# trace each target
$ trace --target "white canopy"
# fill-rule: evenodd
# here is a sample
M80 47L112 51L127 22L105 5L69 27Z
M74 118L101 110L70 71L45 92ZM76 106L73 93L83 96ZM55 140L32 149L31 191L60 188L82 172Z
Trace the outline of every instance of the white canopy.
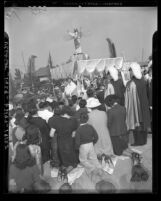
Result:
M77 63L78 64L77 69L77 73L80 74L84 73L86 71L89 73L93 73L96 69L99 72L103 72L105 70L107 73L108 68L112 66L116 67L117 69L121 69L123 64L123 59L122 57L118 57L116 58L110 58L100 59L84 60L78 60Z

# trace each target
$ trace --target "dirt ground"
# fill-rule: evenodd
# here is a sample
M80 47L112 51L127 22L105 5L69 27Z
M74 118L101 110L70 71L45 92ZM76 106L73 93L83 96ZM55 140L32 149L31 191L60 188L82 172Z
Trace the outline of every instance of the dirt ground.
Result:
M103 179L109 181L113 183L118 191L118 193L130 193L137 192L135 193L141 192L139 193L146 192L152 192L152 136L150 133L148 136L148 141L146 145L145 146L131 147L142 152L142 162L144 166L148 171L149 174L149 178L147 182L130 182L131 174L131 159L124 160L120 160L116 165L114 172L111 176L107 173L104 174L101 178L97 175L93 175L92 179L88 177L85 172L84 172L80 178L76 179L74 183L72 185L73 192L84 193L97 193L95 189L95 184L99 181ZM51 170L49 164L50 163L48 163L44 165L45 172L44 170L44 178L49 182L52 189L51 193L58 193L58 192L59 187L65 182L59 182L58 183L57 178L52 178L51 175Z

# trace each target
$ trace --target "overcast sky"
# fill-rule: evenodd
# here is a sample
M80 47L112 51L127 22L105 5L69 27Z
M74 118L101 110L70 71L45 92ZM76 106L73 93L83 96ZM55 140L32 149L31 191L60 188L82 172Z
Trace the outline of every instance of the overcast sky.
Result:
M48 56L50 50L54 65L55 64L59 64L67 61L74 51L74 45L73 41L67 41L63 38L68 30L72 31L76 27L82 27L82 30L87 36L81 39L82 50L89 55L91 59L104 58L108 58L110 54L106 38L110 38L114 42L117 54L117 56L122 56L123 53L126 60L137 61L142 61L142 55L145 61L152 52L152 38L153 34L157 29L157 8L153 7L146 8L146 7L139 8L135 7L131 8L125 7L115 8L109 7L95 8L97 7L89 8L46 8L47 10L35 15L31 12L31 8L25 8L15 8L18 18L14 15L9 18L5 18L5 31L9 34L10 40L10 67L12 70L17 67L21 69L24 73L25 69L22 57L22 51L23 53L25 62L27 66L29 56L33 54L37 56L36 63L36 69L47 65Z

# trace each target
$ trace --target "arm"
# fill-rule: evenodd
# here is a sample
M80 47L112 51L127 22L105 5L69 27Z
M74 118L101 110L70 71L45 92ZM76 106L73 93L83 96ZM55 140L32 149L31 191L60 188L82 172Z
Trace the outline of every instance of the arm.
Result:
M56 131L55 124L55 120L51 120L53 119L51 117L48 122L48 125L50 129L49 135L50 137L54 137L55 131Z
M93 143L95 144L98 140L98 135L95 129L93 128L95 127L92 127L93 131Z
M56 129L52 128L51 127L50 133L50 137L54 137L54 136Z
M80 135L79 131L76 131L75 138L75 149L78 150L80 146Z
M107 124L108 130L111 126L112 122L112 114L110 110L109 109L107 115L108 119Z

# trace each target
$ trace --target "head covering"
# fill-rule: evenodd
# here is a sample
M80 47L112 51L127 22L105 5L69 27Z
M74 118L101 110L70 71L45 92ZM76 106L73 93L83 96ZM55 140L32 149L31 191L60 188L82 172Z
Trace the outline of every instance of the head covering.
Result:
M110 74L114 81L117 81L118 79L118 71L115 67L111 66L108 70Z
M141 79L142 77L141 68L139 64L134 62L130 65L130 67L132 70L133 74L137 79Z
M54 101L52 99L48 97L46 100L48 102L52 103Z
M94 108L100 106L101 104L98 99L94 98L89 98L91 99L87 100L87 108Z
M13 108L13 104L9 104L9 110L10 112Z

